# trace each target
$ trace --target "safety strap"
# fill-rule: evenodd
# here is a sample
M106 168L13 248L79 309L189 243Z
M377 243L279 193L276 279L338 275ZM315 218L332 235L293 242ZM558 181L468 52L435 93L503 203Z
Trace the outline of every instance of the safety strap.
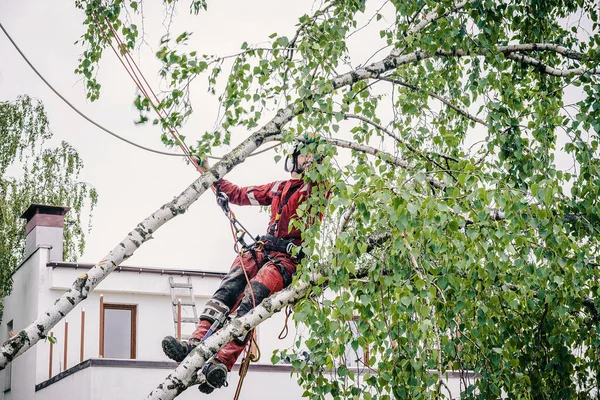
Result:
M294 185L289 188L284 200L280 202L278 210L276 214L274 223L269 227L268 233L271 235L275 235L276 231L277 231L279 219L280 219L282 210L289 201L291 197L304 183L302 181ZM277 197L283 195L283 191L284 187L281 194L276 194Z

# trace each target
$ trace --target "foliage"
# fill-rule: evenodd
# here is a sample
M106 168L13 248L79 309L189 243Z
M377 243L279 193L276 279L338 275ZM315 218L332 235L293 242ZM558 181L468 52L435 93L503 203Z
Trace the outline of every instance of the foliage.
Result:
M205 55L180 50L190 33L164 39L156 55L163 64L160 72L171 89L162 96L160 106L171 111L171 119L155 120L165 128L181 126L193 111L189 99L189 81L204 74L223 109L220 127L199 137L196 147L205 153L230 142L233 125L255 129L277 110L290 109L295 118L281 135L285 142L308 131L322 133L322 141L308 145L325 155L325 161L308 172L307 180L328 182L332 197L326 205L321 195L299 211L311 258L304 262L299 279L309 279L310 271L328 271L328 291L319 286L296 307L295 320L310 327L310 336L297 344L309 348L310 359L292 358L308 398L428 398L446 395L442 376L448 371L472 371L477 378L463 379L464 398L594 398L600 390L599 268L600 174L598 135L600 128L600 40L597 5L588 0L430 1L386 1L376 5L356 0L326 2L310 15L301 15L295 32L271 35L271 46L256 47L241 40L240 52L232 56ZM131 16L141 12L133 2L112 1L98 11L120 28L132 50L138 38ZM80 3L87 16L82 65L95 66L106 44L93 20L98 2ZM356 60L351 45L362 35L361 44L377 50L370 60ZM348 349L369 349L369 361L347 360ZM323 227L304 225L321 211L328 215ZM92 99L99 95L94 80L85 73ZM374 78L362 79L360 72L383 68ZM141 111L148 109L148 98L135 101ZM352 83L342 79L351 70ZM351 365L367 373L359 376ZM366 20L367 30L356 21Z
M49 147L44 143L52 137L47 116L41 102L33 100L27 96L22 96L13 102L0 102L0 190L0 280L0 298L10 294L12 283L12 273L24 256L25 244L25 222L19 218L31 203L65 206L72 208L65 217L63 257L68 261L82 254L85 244L85 235L82 218L86 206L90 206L90 214L97 201L96 189L77 179L84 164L75 149L65 142L54 148Z

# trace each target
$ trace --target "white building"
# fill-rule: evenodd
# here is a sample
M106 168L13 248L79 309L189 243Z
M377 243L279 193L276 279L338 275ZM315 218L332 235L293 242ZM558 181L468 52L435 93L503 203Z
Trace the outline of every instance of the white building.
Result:
M172 289L171 285L191 283L197 311L201 311L206 301L217 288L223 273L193 270L172 270L156 268L120 267L102 282L93 292L53 329L52 335L57 342L42 341L12 362L0 375L0 400L55 400L143 399L177 366L162 353L161 341L164 336L177 334L173 316L177 314L177 307L172 307L172 297L186 302L185 294L189 294L189 288ZM4 299L4 314L0 331L0 339L3 343L11 334L24 328L68 289L78 276L90 268L92 264L64 263L61 258L64 215L69 211L62 207L32 205L22 216L27 219L27 238L25 258L14 273L13 293ZM282 315L276 315L258 328L258 342L262 356L258 362L250 365L240 399L253 399L259 396L263 400L276 399L299 399L303 392L291 374L291 366L283 364L271 365L270 359L274 349L291 348L295 339L292 331L284 341L276 339L284 323ZM211 400L232 399L239 379L236 366L230 375L228 387L217 390L211 395ZM192 306L182 305L183 328L183 335L191 333L195 323ZM178 397L184 399L196 399L201 395L194 386ZM448 382L454 394L459 393L459 378L450 376Z

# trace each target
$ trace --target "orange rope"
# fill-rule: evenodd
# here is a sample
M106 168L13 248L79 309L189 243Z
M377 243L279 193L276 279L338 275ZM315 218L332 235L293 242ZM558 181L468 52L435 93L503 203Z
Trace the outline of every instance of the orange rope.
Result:
M285 315L286 315L283 328L282 329L278 336L278 339L282 340L286 338L289 332L288 323L289 317L291 316L292 312L292 311L289 305L286 308Z
M133 58L122 40L108 18L104 19L122 51L123 55L133 74L137 76L137 74L131 65L133 64L137 70L140 76L144 81L148 89L153 96L156 102L160 105L160 101ZM164 118L168 117L168 113L164 109L164 115L161 114L146 91L144 89L143 93L150 102L157 113ZM178 138L170 128L170 132L175 140L180 144L185 153L189 153L189 149L185 143ZM137 79L138 88L142 86L140 78ZM171 128L179 135L176 126Z

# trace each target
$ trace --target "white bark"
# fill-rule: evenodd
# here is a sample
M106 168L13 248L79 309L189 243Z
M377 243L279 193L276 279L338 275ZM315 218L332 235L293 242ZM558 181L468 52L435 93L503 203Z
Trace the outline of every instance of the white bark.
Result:
M574 75L583 75L587 73L594 74L600 74L600 68L586 68L582 67L578 68L562 69L558 69L550 66L535 58L520 54L514 53L507 53L505 56L516 61L533 66L537 68L541 71L549 75L560 77L566 77Z
M564 56L569 59L580 60L583 58L583 54L555 44L533 43L528 44L519 44L504 46L497 46L493 50L498 53L503 53L506 57L518 62L536 67L542 72L553 76L564 77L575 75L593 74L595 75L600 74L600 68L587 68L583 67L566 69L560 69L549 66L537 59L517 52L551 51ZM459 57L482 56L491 50L479 49L471 53L460 49L453 51L448 51L440 50L436 51L436 55L447 57ZM421 59L433 57L431 53L422 53Z

